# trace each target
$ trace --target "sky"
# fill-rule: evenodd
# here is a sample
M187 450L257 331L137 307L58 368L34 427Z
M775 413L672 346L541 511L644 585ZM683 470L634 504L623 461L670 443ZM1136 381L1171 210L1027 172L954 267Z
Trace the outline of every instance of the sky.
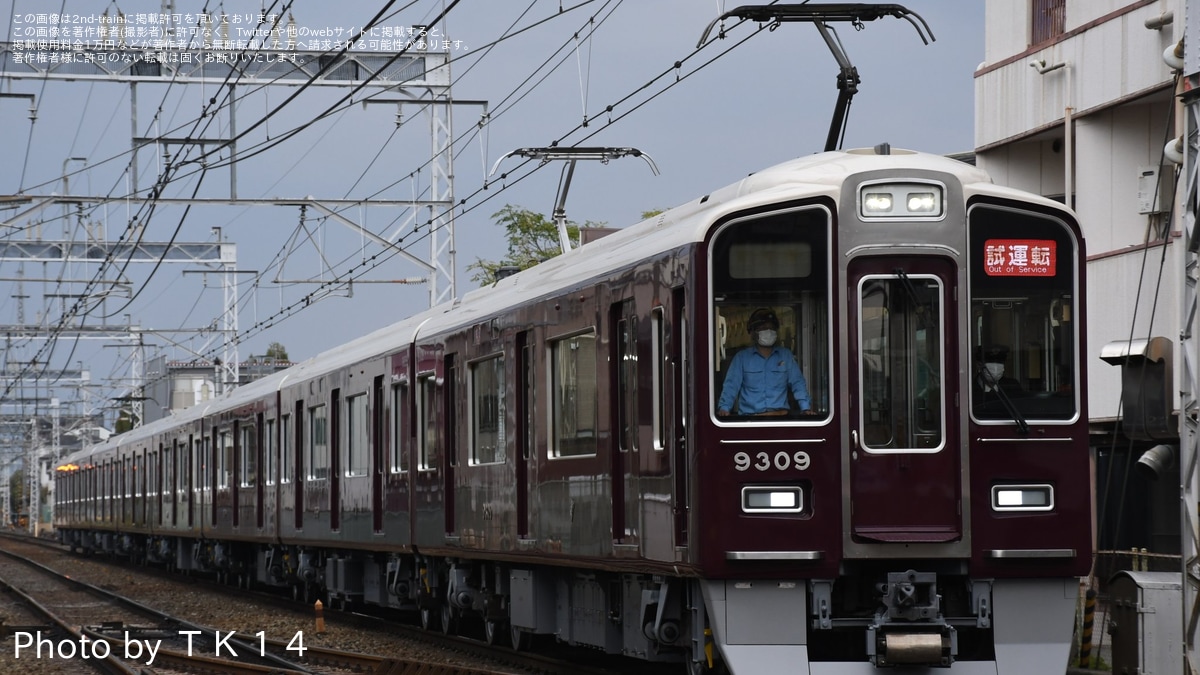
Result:
M550 215L556 196L563 163L534 164L505 154L520 148L560 145L634 147L652 158L659 174L638 158L578 162L566 203L567 218L621 227L637 222L642 212L681 204L778 162L822 151L836 100L838 64L812 23L786 23L772 30L731 17L697 50L708 24L737 5L716 0L413 0L175 1L174 12L186 18L205 12L221 15L289 14L310 48L335 48L338 34L351 35L378 15L375 34L383 39L446 15L435 34L449 58L453 107L456 280L459 296L473 288L468 263L504 256L503 232L491 216L508 204ZM132 136L218 140L239 134L239 158L230 169L228 148L216 144L178 143L143 148L136 155L138 185L144 190L163 175L162 197L207 199L191 207L119 199L81 211L59 205L19 219L20 208L0 208L0 236L7 240L117 239L140 233L145 241L210 242L217 236L237 246L239 356L244 360L278 341L297 362L427 308L431 297L427 285L394 283L425 274L419 267L315 209L276 205L215 205L235 188L239 199L402 200L430 198L430 117L418 107L363 101L420 95L392 89L239 85L232 116L225 89L213 84L22 79L0 78L0 200L9 195L127 196L133 187ZM973 137L973 72L983 59L983 2L910 0L904 5L926 21L935 41L925 45L911 22L895 18L833 26L862 81L849 112L844 148L882 144L940 153L970 151ZM70 265L0 260L0 324L30 324L87 326L135 325L145 332L144 357L189 360L220 355L221 278L196 264ZM90 405L131 393L132 341L63 338L53 341L8 339L1 354L4 368L36 360L53 368L91 371ZM9 41L37 38L38 14L61 13L87 37L105 11L137 21L163 12L162 1L9 0L0 17L0 33ZM427 215L396 207L358 205L338 214L423 260L429 256ZM124 281L102 300L84 280ZM350 277L355 284L311 283ZM31 121L29 93L37 104Z

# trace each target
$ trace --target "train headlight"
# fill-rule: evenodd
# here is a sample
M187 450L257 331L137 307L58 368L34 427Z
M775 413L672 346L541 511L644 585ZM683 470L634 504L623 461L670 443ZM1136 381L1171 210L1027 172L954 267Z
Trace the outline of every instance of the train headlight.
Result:
M934 192L918 192L907 194L907 205L909 213L935 213L939 211L939 203Z
M864 194L862 203L864 215L885 215L891 213L893 206L893 197L891 193L873 192Z
M939 185L920 183L876 183L861 186L859 201L860 216L865 219L884 218L940 218L944 213L943 188Z
M1053 486L1048 484L1038 484L1034 485L997 485L992 487L992 508L996 511L1049 511L1054 509L1054 493Z
M804 501L802 488L798 486L744 486L742 490L742 511L748 513L800 513L803 509Z

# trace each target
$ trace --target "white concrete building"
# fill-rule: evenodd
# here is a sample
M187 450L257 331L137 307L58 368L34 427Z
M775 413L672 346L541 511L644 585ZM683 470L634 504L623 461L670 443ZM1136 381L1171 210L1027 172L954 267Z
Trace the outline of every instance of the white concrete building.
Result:
M1178 136L1179 117L1174 96L1174 73L1162 56L1183 38L1184 0L986 0L986 61L976 69L975 141L978 165L990 172L997 182L1060 199L1070 194L1084 230L1089 261L1087 299L1090 323L1086 361L1092 419L1100 426L1110 426L1120 413L1121 369L1100 359L1101 350L1110 343L1165 336L1177 347L1181 250L1171 215L1177 165L1164 157L1166 143Z
M1145 547L1158 554L1180 552L1178 469L1155 484L1134 470L1142 453L1162 443L1178 454L1181 305L1184 285L1181 192L1175 188L1182 168L1168 157L1184 126L1176 89L1183 51L1175 52L1185 33L1186 0L986 0L985 61L975 69L975 161L999 183L1069 202L1080 216L1088 259L1086 302L1089 323L1084 363L1089 380L1090 415L1097 458L1096 489L1100 548ZM1163 383L1147 383L1139 371L1124 386L1122 363L1146 364L1122 355L1156 351ZM1114 555L1111 567L1129 566ZM1178 55L1174 68L1163 58ZM1163 561L1164 566L1178 569L1178 562Z

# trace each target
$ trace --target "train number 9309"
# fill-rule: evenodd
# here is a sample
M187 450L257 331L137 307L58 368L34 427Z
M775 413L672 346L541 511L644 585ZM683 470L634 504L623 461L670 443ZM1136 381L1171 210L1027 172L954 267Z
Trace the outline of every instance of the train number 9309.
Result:
M736 471L744 472L753 469L759 471L766 471L773 468L781 471L791 469L803 471L809 469L811 461L809 454L804 451L791 452L782 450L774 453L762 451L753 454L744 451L738 452L733 456Z

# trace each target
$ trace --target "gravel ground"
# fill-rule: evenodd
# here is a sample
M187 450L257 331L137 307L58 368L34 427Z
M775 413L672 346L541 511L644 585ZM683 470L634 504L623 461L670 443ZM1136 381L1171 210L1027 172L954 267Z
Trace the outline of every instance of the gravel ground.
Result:
M351 625L339 617L337 612L325 611L325 633L317 634L313 612L300 609L293 610L262 606L252 598L238 598L233 592L226 594L205 589L197 590L185 576L162 579L139 568L118 567L101 560L91 560L61 552L3 540L0 546L26 555L56 570L68 572L73 578L120 593L147 605L189 621L224 631L236 631L249 634L265 631L267 637L287 641L302 631L305 646L315 646L466 667L482 668L487 666L473 658L451 653L425 645L413 639ZM78 673L87 671L81 661L67 662L57 658L30 659L26 651L16 660L14 636L6 635L0 642L0 673Z

